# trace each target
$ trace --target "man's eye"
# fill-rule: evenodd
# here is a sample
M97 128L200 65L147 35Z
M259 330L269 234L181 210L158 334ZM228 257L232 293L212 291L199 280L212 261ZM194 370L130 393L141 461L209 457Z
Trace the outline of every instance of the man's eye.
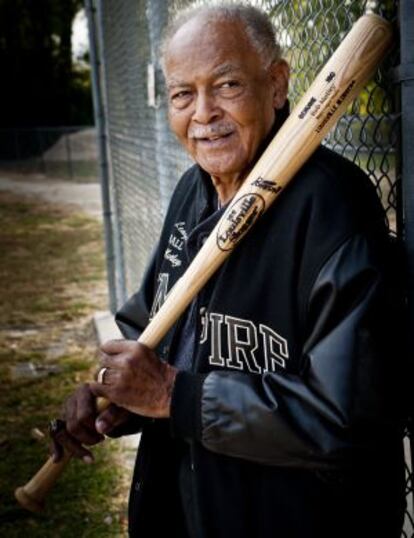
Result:
M236 88L240 86L239 82L234 80L229 80L231 81L226 81L221 84L221 87L226 89L227 88Z
M191 99L191 92L187 90L180 90L182 91L177 91L177 92L170 95L170 102L176 109L184 108L190 103Z
M237 97L241 94L243 90L243 86L239 81L235 80L226 80L219 84L218 89L219 93L225 98L233 98Z
M172 101L176 101L183 100L189 97L190 96L190 92L188 91L183 91L185 90L175 93L170 97Z

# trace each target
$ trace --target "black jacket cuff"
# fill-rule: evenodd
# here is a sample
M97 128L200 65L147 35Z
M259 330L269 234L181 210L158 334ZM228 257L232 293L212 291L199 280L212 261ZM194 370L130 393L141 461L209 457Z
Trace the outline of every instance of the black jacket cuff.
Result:
M173 390L171 404L171 415L170 419L172 436L178 438L182 438L186 440L201 440L202 425L201 420L201 400L202 386L207 374L195 374L184 371L179 371L176 377Z
M131 413L131 415L128 419L126 423L114 428L109 432L105 436L112 438L118 438L122 436L130 435L138 433L142 430L142 428L150 419L142 416Z

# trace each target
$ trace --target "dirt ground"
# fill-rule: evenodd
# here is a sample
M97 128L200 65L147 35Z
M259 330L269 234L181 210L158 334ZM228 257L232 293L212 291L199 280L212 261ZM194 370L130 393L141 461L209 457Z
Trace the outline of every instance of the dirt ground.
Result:
M126 537L126 510L130 473L125 464L125 451L118 441L107 441L94 449L96 463L88 466L80 462L72 462L48 498L48 508L44 515L34 515L21 509L14 500L13 490L28 480L47 458L47 446L37 440L36 428L44 432L50 419L58 416L62 403L78 384L91 378L97 367L96 338L92 321L94 312L107 309L107 291L102 224L97 218L100 213L99 185L52 182L39 177L0 177L0 249L1 253L0 286L0 534L13 538L22 537L30 532L31 538L70 538L74 536L97 538Z
M20 195L36 200L40 200L64 206L68 209L74 211L81 211L97 219L102 219L102 209L100 183L76 183L59 179L52 179L40 174L22 175L11 173L4 174L0 170L0 191L4 191Z

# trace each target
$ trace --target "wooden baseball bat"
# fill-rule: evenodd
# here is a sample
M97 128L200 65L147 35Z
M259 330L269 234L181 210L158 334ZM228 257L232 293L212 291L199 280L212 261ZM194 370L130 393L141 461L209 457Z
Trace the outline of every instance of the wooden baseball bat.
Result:
M189 267L170 292L162 306L141 335L138 341L154 349L201 289L256 221L276 199L314 151L331 128L372 75L392 40L391 24L376 15L370 14L360 18L328 61L280 129L239 190L231 203ZM17 489L15 493L18 502L27 509L37 511L43 508L44 498L71 457L67 454L62 462L55 463L50 459L26 485ZM110 403L104 399L98 399L98 409L102 410Z

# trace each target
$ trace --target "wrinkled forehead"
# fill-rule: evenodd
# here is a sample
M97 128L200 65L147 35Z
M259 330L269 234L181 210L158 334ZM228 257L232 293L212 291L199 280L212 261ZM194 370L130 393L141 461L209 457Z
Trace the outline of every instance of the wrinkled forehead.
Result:
M256 51L250 42L242 23L236 20L218 19L210 19L203 16L197 16L182 25L169 41L164 60L165 72L167 80L172 77L179 76L180 72L189 72L199 67L208 70L222 69L222 65L228 70L230 65L237 69L249 62L254 62L258 60Z

